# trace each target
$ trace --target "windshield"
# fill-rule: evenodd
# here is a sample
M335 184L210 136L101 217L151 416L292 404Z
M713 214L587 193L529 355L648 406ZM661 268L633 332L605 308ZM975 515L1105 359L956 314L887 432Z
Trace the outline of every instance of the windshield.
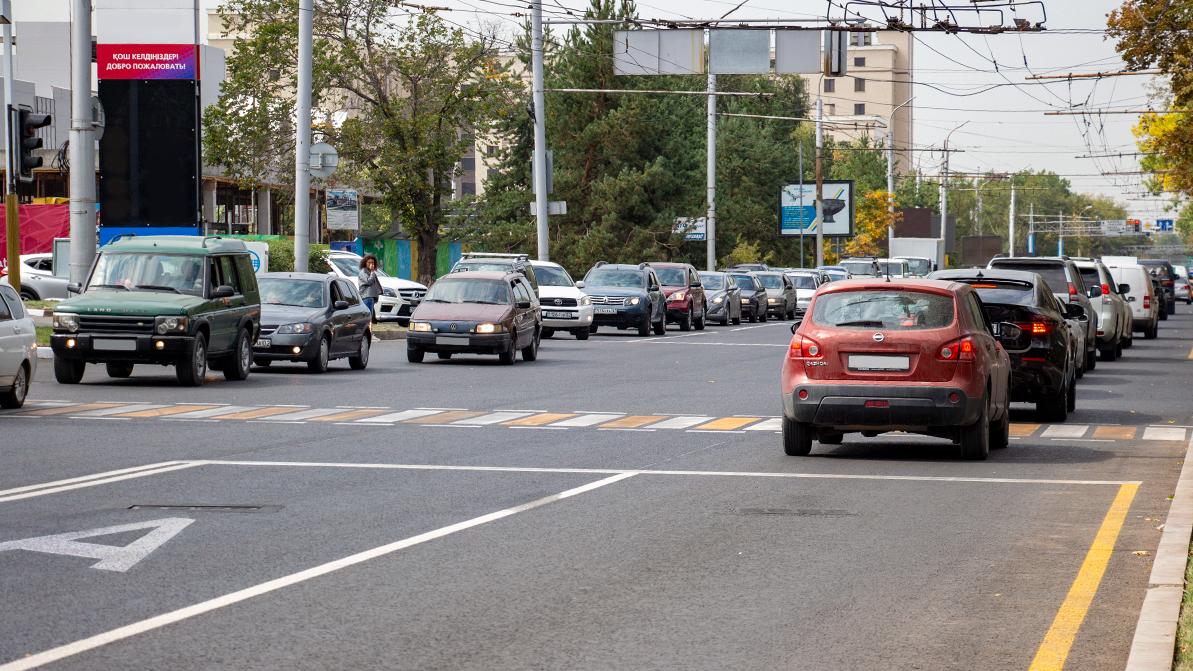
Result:
M874 275L873 262L869 260L858 260L856 261L842 261L841 264L849 273L856 275Z
M656 268L656 273L662 285L677 286L687 286L686 275L686 270L678 268Z
M326 307L322 282L313 280L300 280L277 278L262 278L258 280L262 304L283 305L313 308L322 308Z
M764 275L760 274L758 276L763 286L769 289L783 289L784 287L782 279L780 275Z
M359 260L351 257L339 256L330 256L329 260L339 271L340 273L349 277L356 277L360 271Z
M1057 264L1033 263L1000 263L996 261L992 267L1019 270L1037 273L1042 276L1050 293L1057 294L1067 294L1069 281L1066 275L1063 265Z
M788 275L797 289L814 289L817 287L815 278L809 275Z
M955 281L970 284L977 292L983 303L988 304L1008 304L1026 306L1032 306L1036 304L1034 286L1030 283L1025 281L1003 280L984 278L962 279L956 277Z
M755 289L754 280L750 275L730 275L736 285L741 288L747 290L752 291Z
M822 325L849 328L880 328L886 330L912 330L942 328L952 324L954 317L953 297L905 289L887 290L867 290L847 291L823 294L815 302L813 321Z
M931 262L926 259L906 259L910 273L917 275L926 275L932 271Z
M536 266L535 271L536 277L540 286L557 287L573 287L574 283L572 279L564 269L551 266Z
M833 280L842 280L847 279L848 272L844 270L830 269L826 269L824 272Z
M879 262L878 266L882 275L902 276L908 273L906 262L899 261L897 262Z
M587 287L640 288L645 287L644 275L642 271L634 270L604 269L599 268L590 271L585 281Z
M88 287L120 287L132 291L156 291L180 293L198 296L203 295L204 257L145 253L115 253L107 252L100 255Z
M459 303L508 304L510 301L509 292L504 282L499 280L457 279L444 278L435 283L429 290L425 297L423 302Z
M725 289L725 276L719 273L698 273L702 283L706 289L715 290L721 290Z

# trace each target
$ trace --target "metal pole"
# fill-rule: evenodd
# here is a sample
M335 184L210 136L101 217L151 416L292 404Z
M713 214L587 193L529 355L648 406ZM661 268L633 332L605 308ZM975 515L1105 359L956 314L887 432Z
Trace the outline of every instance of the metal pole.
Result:
M803 221L804 213L804 166L803 145L802 138L799 141L799 193L800 197L799 199L798 220L800 228L800 267L805 267L805 260L804 240L805 222Z
M532 7L532 81L534 123L533 179L534 183L538 257L542 261L549 261L548 216L547 172L546 154L544 72L544 58L542 4L542 0L533 0Z
M70 183L70 228L69 277L71 282L83 283L93 261L97 242L96 237L94 130L91 108L91 0L73 0L73 13L71 55L71 75L72 87L71 122L69 143Z
M3 26L4 56L5 60L4 67L5 127L6 178L5 212L8 272L8 282L14 290L20 292L20 265L19 261L20 249L18 211L18 203L16 191L17 178L16 139L16 131L13 127L13 83L14 73L12 41L12 25L6 22Z
M1058 233L1057 256L1064 256L1064 213L1063 209L1060 213L1058 221Z
M707 76L707 147L706 170L707 193L706 238L706 263L708 271L716 271L716 209L715 205L716 187L716 133L717 129L716 120L716 75L710 72Z
M940 184L939 202L940 204L940 240L944 243L947 239L946 233L948 206L947 189L949 166L948 137L946 137L944 144L944 153L942 177Z
M895 211L894 192L894 145L893 122L893 112L892 117L888 123L887 140L888 144L887 167L888 218L888 235L887 256L891 257L891 246L895 233L893 224Z
M823 148L823 101L821 96L818 92L816 115L816 146L815 167L816 189L816 204L815 221L816 225L815 244L815 251L816 267L824 265L823 248L823 172L822 168Z
M1035 232L1034 225L1034 202L1031 202L1029 209L1029 235L1030 243L1028 253L1030 255L1034 255L1035 242L1034 237Z
M1016 212L1016 192L1014 183L1012 181L1010 195L1009 218L1009 233L1008 256L1015 257Z
M299 0L299 31L296 118L295 198L295 246L294 251L296 272L308 271L310 211L310 156L312 89L313 84L312 65L313 16L314 12L313 0Z

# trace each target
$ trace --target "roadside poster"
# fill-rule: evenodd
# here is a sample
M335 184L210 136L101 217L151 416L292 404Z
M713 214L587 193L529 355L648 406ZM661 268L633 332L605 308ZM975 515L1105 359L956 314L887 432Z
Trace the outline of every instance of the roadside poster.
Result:
M780 211L780 235L786 236L815 235L821 223L816 218L815 184L805 183L785 185L781 190ZM831 237L848 237L853 235L854 204L853 199L853 183L850 179L839 181L824 181L823 186L823 199L824 212L823 235Z
M359 196L357 190L328 190L326 194L327 228L331 230L349 230L354 231L359 230L360 225Z

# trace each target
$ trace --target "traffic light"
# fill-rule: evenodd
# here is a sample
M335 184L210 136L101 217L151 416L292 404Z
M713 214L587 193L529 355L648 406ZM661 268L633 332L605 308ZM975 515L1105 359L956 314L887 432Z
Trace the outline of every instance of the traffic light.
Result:
M17 109L17 120L16 127L18 134L19 149L18 153L17 176L20 181L28 183L33 181L33 170L41 166L43 162L42 158L33 155L33 151L42 147L43 143L41 138L36 137L37 130L50 124L52 120L50 114L35 113L27 109Z

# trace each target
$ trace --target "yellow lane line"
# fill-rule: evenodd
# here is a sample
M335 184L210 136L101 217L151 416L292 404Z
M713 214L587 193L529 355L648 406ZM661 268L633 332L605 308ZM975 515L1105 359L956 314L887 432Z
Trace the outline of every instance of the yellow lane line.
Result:
M26 412L16 413L22 416L49 416L67 414L71 414L95 410L117 407L123 405L133 405L124 403L88 403L81 404L48 408Z
M541 426L574 417L575 413L542 413L501 423L506 426Z
M1063 668L1075 638L1085 618L1113 552L1115 544L1138 488L1139 484L1122 484L1112 503L1058 612L1038 649L1029 671L1058 671Z
M1137 427L1127 426L1100 426L1095 429L1093 436L1094 438L1103 439L1130 440L1134 439Z
M306 421L315 422L328 422L351 421L389 413L392 410L382 408L376 409L357 409L329 415L324 415L310 418Z
M451 411L409 420L401 422L403 424L448 424L460 420L479 416L489 413L469 411Z
M153 418L166 416L207 409L216 406L208 405L176 405L160 408L109 415L109 417L142 418Z
M758 421L762 418L756 417L724 417L698 426L693 428L700 430L734 430Z
M296 407L263 407L230 414L216 416L212 418L220 421L229 420L243 420L256 419L281 414L296 412Z
M1189 353L1188 358L1188 359L1193 360L1193 349L1192 347Z
M636 428L663 420L668 418L664 416L649 415L651 416L629 416L607 422L599 425L598 428Z
M1010 435L1018 437L1027 437L1032 435L1040 428L1041 424L1010 423Z

